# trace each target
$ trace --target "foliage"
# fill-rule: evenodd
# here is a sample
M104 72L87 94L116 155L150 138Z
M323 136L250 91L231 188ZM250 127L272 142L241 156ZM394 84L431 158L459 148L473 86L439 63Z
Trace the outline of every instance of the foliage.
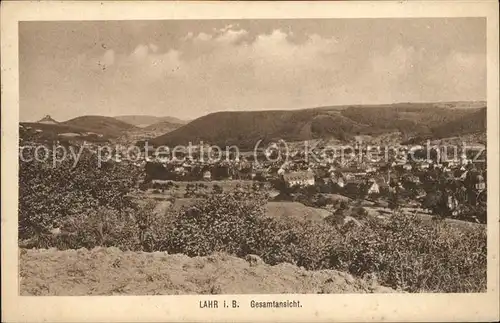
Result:
M223 189L222 186L218 185L219 184L214 184L212 188L213 189L213 193L216 194L221 194L223 193Z
M120 211L134 206L128 195L139 176L136 168L110 162L98 167L97 156L84 151L75 167L73 158L66 159L54 167L52 163L37 161L19 161L19 239L30 238L34 235L46 233L53 227L54 223L58 223L70 216L83 214L88 210L100 207Z
M197 255L206 255L218 251L223 251L241 256L251 243L252 238L256 238L251 231L257 219L257 214L262 214L265 203L256 203L257 196L251 199L246 198L249 194L242 192L238 194L215 194L202 201L194 207L179 213L175 220L171 233L162 243L162 248L174 252L181 252L192 256Z
M126 250L167 251L171 253L182 253L192 256L224 252L241 257L250 254L259 255L267 264L290 263L310 269L336 269L349 272L357 276L376 275L380 284L412 292L481 292L486 288L486 229L480 226L460 230L443 221L424 221L417 216L396 213L387 221L371 218L361 206L351 208L344 202L340 203L341 213L348 213L361 222L357 225L341 222L331 226L326 222L283 220L265 215L266 196L258 190L238 190L234 193L211 194L192 207L176 212L169 210L161 214L157 213L153 202L134 206L126 195L133 185L129 172L110 164L105 170L92 167L89 158L85 167L72 169L69 165L54 169L42 164L21 164L20 219L20 239L32 238L32 247L57 247L61 249L102 246L114 246ZM58 235L47 234L54 221L58 222L64 232ZM201 187L192 186L193 192Z
M391 210L397 210L400 206L400 198L399 193L396 189L395 191L390 193L388 200L388 205Z
M60 249L72 249L84 247L90 249L99 246L111 247L112 246L118 247L124 250L136 250L139 243L139 239L137 227L133 216L133 212L120 212L116 210L100 207L94 210L90 210L83 214L70 217L64 220L62 224L63 234L54 237L56 247Z
M179 145L185 145L194 138L198 141L209 142L221 147L236 145L241 150L254 149L256 141L263 140L262 144L266 145L275 138L281 138L287 142L307 140L318 138L332 137L342 140L348 139L358 134L377 134L390 132L398 130L408 134L429 133L430 129L443 125L446 131L440 131L440 136L450 132L455 136L463 131L470 132L468 129L464 129L463 124L474 125L476 131L485 131L485 115L475 115L477 109L451 109L440 104L420 103L404 103L393 105L384 105L376 107L348 106L343 109L336 107L323 107L319 109L309 109L293 111L280 111L220 112L207 115L199 118L182 127L151 140L151 144L155 146L167 145L171 147ZM475 123L465 122L469 116L480 119ZM454 125L450 128L448 122L458 118L458 125Z
M352 208L351 215L363 221L361 227L349 224L336 227L324 223L283 221L265 216L260 199L243 194L239 196L226 194L212 197L175 218L170 235L162 241L160 250L184 253L191 256L206 255L216 252L226 252L241 257L247 254L258 254L266 263L273 264L284 262L292 263L310 269L320 269L331 268L346 271L358 276L376 274L381 284L413 292L421 291L476 292L484 290L486 282L486 232L481 226L465 232L440 221L423 221L415 215L395 214L386 222L370 218L362 207Z
M408 215L395 213L387 222L372 221L361 227L352 227L345 231L339 245L331 245L330 250L330 265L359 276L374 273L378 276L380 284L413 292L476 292L483 291L486 287L486 230L482 228L472 228L465 233L463 228L458 229L443 221L437 221L425 222L416 215Z

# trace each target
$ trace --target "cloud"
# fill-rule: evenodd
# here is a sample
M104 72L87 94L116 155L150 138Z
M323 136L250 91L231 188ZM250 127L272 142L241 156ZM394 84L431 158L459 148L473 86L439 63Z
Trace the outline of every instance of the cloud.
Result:
M433 80L437 87L443 89L449 95L452 93L457 93L459 98L464 98L470 93L480 93L486 98L486 86L487 82L486 77L486 58L484 54L476 53L469 53L454 51L452 51L443 64L436 68Z
M158 50L158 46L154 44L149 44L149 49L154 53L156 53Z
M365 67L358 70L358 78L349 83L350 91L364 94L362 103L380 103L393 102L470 100L473 93L476 100L484 99L486 95L486 77L485 54L468 53L456 51L445 54L422 48L417 48L410 46L395 45L388 53L380 52L373 53Z
M194 38L195 41L199 41L203 42L208 41L212 39L212 35L202 32L195 37Z
M292 107L308 107L317 105L359 103L383 103L395 101L425 100L427 94L439 99L452 95L452 85L465 90L469 87L446 77L468 73L481 74L472 72L482 57L474 57L461 53L454 53L444 61L422 48L397 44L391 47L362 53L354 52L358 49L350 42L340 42L335 36L325 37L315 33L309 34L299 42L292 41L290 33L279 29L257 35L252 40L246 30L229 25L210 33L186 34L183 39L190 39L190 43L180 49L172 49L161 54L156 45L139 45L133 50L128 59L116 59L115 64L121 71L113 82L118 84L126 74L135 90L139 81L143 91L151 96L189 113L193 113L199 109L206 111L244 109L284 109ZM357 59L352 59L351 55L355 55Z
M148 56L149 52L149 46L140 44L135 49L131 54L131 57L135 59L140 61L144 59Z
M109 66L113 65L115 60L115 54L113 50L107 50L102 57L101 62L106 65Z
M275 26L257 32L248 25L226 24L199 32L193 29L179 32L176 39L144 39L132 43L134 47L110 47L105 51L101 48L76 54L69 61L41 64L44 60L26 69L32 76L24 82L30 82L34 93L44 93L43 97L37 94L31 101L53 107L69 104L86 109L84 114L98 114L107 111L109 115L143 113L194 118L201 114L224 110L292 109L337 104L370 104L394 102L484 99L486 95L486 63L484 53L445 48L440 45L431 46L427 40L421 44L406 38L379 39L347 37L334 31L328 33L303 31L282 26Z
M185 41L193 39L194 35L193 32L188 32L185 36L181 38L184 42Z
M139 44L129 54L125 53L114 57L114 72L104 84L113 84L121 93L112 100L123 101L122 106L139 105L141 101L151 102L152 109L167 105L189 114L219 110L285 108L298 105L306 105L309 98L319 94L320 98L312 100L314 104L334 100L325 97L325 87L330 91L332 87L324 86L337 78L334 73L340 64L326 54L338 52L339 48L333 38L323 38L317 35L312 35L300 44L289 41L289 34L279 29L239 42L249 35L248 31L227 25L223 32L218 31L214 34L183 35L184 39L191 38L192 43L181 49L171 49L165 52L160 52L158 46Z
M242 29L238 30L227 29L221 34L214 39L218 42L233 43L237 41L249 33L247 31Z

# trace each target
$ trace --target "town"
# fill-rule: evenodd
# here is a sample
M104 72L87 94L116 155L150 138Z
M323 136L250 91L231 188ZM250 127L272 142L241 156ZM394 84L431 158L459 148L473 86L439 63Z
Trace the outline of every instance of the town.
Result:
M132 151L129 147L118 145L101 156L106 161L143 169L144 177L140 188L165 191L173 182L216 182L222 188L227 181L246 181L270 184L277 191L280 199L293 199L293 195L302 189L315 194L338 194L352 199L377 201L385 205L395 204L399 207L416 207L426 212L437 213L443 216L478 222L486 221L485 214L469 218L468 208L486 204L486 179L485 146L477 145L468 148L452 146L398 145L391 147L363 147L359 141L337 147L316 146L307 153L301 144L291 143L294 149L283 153L276 143L252 152L231 151L212 153L208 144L187 151L180 150L175 154L167 150L143 144ZM55 143L60 145L62 140L68 145L82 145L95 153L101 150L106 143L69 140L64 133ZM328 207L328 199L321 199L320 205L310 202L310 198L300 200L307 205ZM30 138L36 142L43 130L19 128L35 136ZM23 145L30 146L29 139Z

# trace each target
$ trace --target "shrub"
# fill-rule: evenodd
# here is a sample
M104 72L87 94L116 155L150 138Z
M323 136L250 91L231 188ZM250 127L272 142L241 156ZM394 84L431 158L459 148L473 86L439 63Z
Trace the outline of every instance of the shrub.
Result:
M242 196L234 194L223 194L221 195L214 195L209 197L183 213L178 214L174 222L171 233L164 241L162 245L162 249L167 249L171 252L180 252L185 253L191 256L200 255L207 255L213 252L222 251L238 255L242 255L244 252L246 240L258 214L262 214L265 203L256 203L256 201L247 199Z
M356 276L377 275L380 284L411 292L480 292L486 289L486 229L480 226L457 228L444 221L425 221L416 215L395 213L385 221L369 217L362 207L349 208L344 202L340 203L341 208L325 222L302 221L269 217L265 213L266 197L260 193L243 192L214 194L198 202L192 207L176 212L169 210L164 214L155 213L155 203L151 202L120 210L106 206L94 206L85 212L64 216L61 221L65 234L55 236L44 234L36 235L31 244L36 247L57 247L61 249L102 246L113 246L126 250L167 251L171 253L182 253L192 256L205 256L219 251L242 257L251 254L259 255L266 263L273 265L284 262L295 264L310 270L331 269L347 271ZM347 213L360 220L361 225L343 224L342 219ZM335 225L327 224L331 219Z
M112 246L117 247L123 250L136 250L139 242L139 233L135 219L132 211L126 212L119 212L115 210L102 208L96 210L92 210L88 213L74 218L73 222L75 235L76 239L75 244L81 247L85 247L88 249L98 246L110 247Z
M259 255L266 263L273 264L287 262L314 269L325 267L328 255L326 247L332 242L331 237L335 236L331 227L324 225L310 223L304 226L297 222L283 222L266 216L264 212L265 201L263 196L246 193L230 194L215 195L180 214L172 221L173 227L170 233L161 244L161 250L166 250L173 253L184 253L190 256L202 256L211 254L215 252L224 252L241 257L251 254Z
M387 222L372 221L361 227L353 227L343 234L343 239L339 245L331 245L330 250L331 262L329 266L348 271L354 275L361 276L371 273L377 273L382 284L412 292L481 292L486 288L486 230L482 228L472 228L465 233L463 228L458 229L443 221L429 221L425 222L416 215L394 214Z
M22 240L20 244L25 247L30 248L49 248L54 247L61 250L85 248L90 249L99 246L111 247L112 246L117 247L123 250L138 250L139 242L139 232L136 222L131 213L125 212L120 212L108 208L100 207L95 210L90 210L85 213L68 217L61 221L61 234L55 235L43 233L35 235L29 239Z
M265 216L262 201L254 197L250 200L247 195L225 194L207 199L183 214L176 215L171 234L161 243L161 250L196 256L208 255L214 252L224 252L242 257L248 254L255 254L271 265L287 262L312 270L329 268L347 271L356 276L376 274L381 284L412 292L428 291L453 292L482 292L486 286L486 231L480 228L471 228L469 233L443 222L422 220L417 215L395 214L385 222L367 217L363 208L355 208L350 211L362 219L362 225L349 225L332 226L325 223L283 221Z
M65 218L84 213L88 210L100 207L121 211L133 206L132 202L128 195L138 178L136 167L131 168L123 165L110 163L104 164L99 168L96 156L84 151L75 167L72 158L67 158L55 167L50 163L35 161L27 162L19 160L19 239L27 239L39 235L48 233L54 221L63 221Z
M219 184L214 184L212 188L214 194L221 194L223 193L223 189L222 186L218 185Z
M484 204L474 205L463 205L460 207L458 215L456 217L460 219L474 222L486 224L487 222L487 206L484 202Z
M357 206L352 209L351 215L357 219L366 219L368 215L368 213L364 207L360 206Z

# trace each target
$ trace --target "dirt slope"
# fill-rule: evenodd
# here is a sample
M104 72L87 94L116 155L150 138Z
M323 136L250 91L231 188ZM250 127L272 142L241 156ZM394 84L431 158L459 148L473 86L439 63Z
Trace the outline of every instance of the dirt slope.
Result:
M193 294L290 293L372 293L395 292L391 289L379 286L375 283L354 278L347 274L333 270L307 271L289 264L282 264L274 266L265 265L257 256L249 256L247 260L221 254L216 254L211 256L190 258L181 254L169 255L162 253L123 252L115 248L97 248L89 251L85 249L62 251L52 250L20 250L20 283L21 295L138 295Z

